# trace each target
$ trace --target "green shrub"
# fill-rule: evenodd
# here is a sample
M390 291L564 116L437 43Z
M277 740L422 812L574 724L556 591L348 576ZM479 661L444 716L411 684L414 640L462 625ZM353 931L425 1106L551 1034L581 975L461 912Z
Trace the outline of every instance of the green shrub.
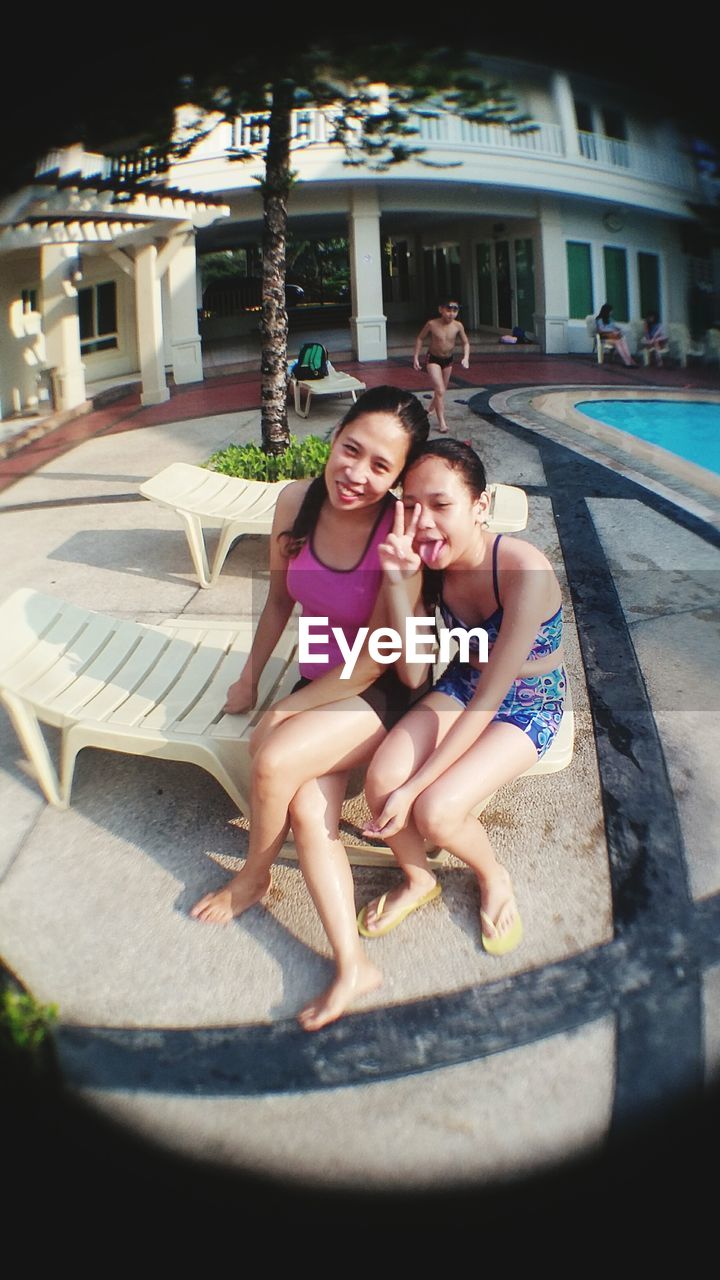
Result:
M275 455L265 453L257 444L234 445L213 454L204 465L211 470L240 478L271 482L317 476L323 471L331 446L329 442L315 436L309 436L300 440L291 434L289 447L282 453Z
M29 994L10 988L0 989L0 1055L3 1065L3 1072L7 1079L15 1077L19 1080L51 1081L54 1074L54 1062L52 1045L48 1037L50 1029L57 1019L57 1005L41 1005Z

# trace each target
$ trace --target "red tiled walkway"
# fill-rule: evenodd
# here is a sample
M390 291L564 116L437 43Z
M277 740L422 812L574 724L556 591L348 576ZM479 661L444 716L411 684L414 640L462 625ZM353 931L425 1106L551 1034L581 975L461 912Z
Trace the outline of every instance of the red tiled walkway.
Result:
M170 388L170 399L161 405L141 406L139 384L124 394L49 431L0 462L0 492L48 462L86 440L96 436L197 418L261 408L261 381L257 368L239 372L215 375L202 382ZM457 365L449 389L517 387L543 385L615 385L619 387L644 386L720 390L720 368L709 366L686 368L628 368L611 362L600 365L589 356L549 356L513 349L493 355L481 355L472 360L468 371ZM419 392L430 390L426 374L414 372L410 356L401 355L375 362L340 362L338 367L360 378L368 387L388 383Z

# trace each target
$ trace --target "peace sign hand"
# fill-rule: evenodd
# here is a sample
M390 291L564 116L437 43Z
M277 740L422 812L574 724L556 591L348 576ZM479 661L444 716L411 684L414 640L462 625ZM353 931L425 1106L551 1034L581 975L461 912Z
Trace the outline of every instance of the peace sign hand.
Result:
M380 563L390 582L397 583L416 574L421 565L421 558L413 549L413 541L417 531L421 510L420 504L415 504L409 523L405 528L405 508L399 499L396 503L393 528L386 541L378 546L378 552Z

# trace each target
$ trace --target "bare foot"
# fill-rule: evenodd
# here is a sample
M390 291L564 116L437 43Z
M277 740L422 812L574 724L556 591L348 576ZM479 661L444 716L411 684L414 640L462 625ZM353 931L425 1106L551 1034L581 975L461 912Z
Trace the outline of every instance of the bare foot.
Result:
M338 973L335 979L325 991L302 1009L297 1017L300 1024L306 1031L314 1031L338 1019L349 1007L357 999L380 986L383 980L382 972L363 957L343 973Z
M362 924L367 934L381 934L391 929L415 909L429 900L428 895L435 891L437 884L435 877L430 874L420 882L405 882L395 890L369 902L361 914Z
M438 425L438 431L441 433L445 434L449 431L447 425Z
M499 942L519 926L519 914L510 876L506 869L499 864L491 878L480 884L482 930L484 939L491 942Z
M226 924L262 899L270 889L271 879L269 875L264 881L250 880L241 870L226 886L203 897L193 906L190 912L191 917L206 923Z

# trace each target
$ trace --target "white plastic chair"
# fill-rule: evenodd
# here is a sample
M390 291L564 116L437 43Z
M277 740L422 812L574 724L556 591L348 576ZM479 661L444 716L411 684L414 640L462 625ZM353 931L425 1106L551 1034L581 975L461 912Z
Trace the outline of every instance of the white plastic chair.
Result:
M252 639L252 623L218 619L179 619L155 626L114 618L29 589L19 589L0 605L0 694L47 801L60 808L69 807L76 756L86 746L125 753L194 763L214 775L244 815L249 813L249 765L248 740L251 726L278 690L293 663L296 639L292 627L283 635L262 676L256 709L245 715L223 716L222 709L228 686L240 676ZM61 733L58 771L52 761L40 724L54 725Z
M686 368L688 357L692 356L700 358L705 355L705 344L696 342L692 339L688 326L679 322L674 322L665 326L668 337L669 356L677 360L681 367Z
M270 534L278 494L289 481L283 481L272 484L229 477L192 464L174 463L141 485L139 491L143 496L176 514L183 524L195 572L202 587L211 588L217 580L231 546L237 537L243 534ZM514 486L498 484L489 486L491 503L488 527L497 532L516 532L526 528L528 512L527 496L523 490ZM211 570L209 568L203 526L221 528Z
M593 351L595 352L598 364L603 364L605 354L612 354L614 351L614 344L608 340L604 340L597 330L596 321L595 316L586 316L586 325L589 336L593 345Z
M717 361L720 365L720 329L709 329L705 336L705 356L708 361Z
M191 763L207 771L219 782L246 819L250 814L250 737L253 725L273 701L288 694L297 678L295 627L288 627L262 674L256 708L244 715L224 715L222 709L228 686L237 679L245 663L252 638L251 623L199 618L170 620L158 626L120 620L23 587L0 604L0 700L7 711L46 801L61 809L69 808L76 758L83 747ZM542 775L564 769L572 759L575 732L570 700L552 748L522 776ZM384 865L395 860L386 845L364 842L358 834L358 843L345 843L350 861L358 865ZM60 730L59 769L52 760L41 725L51 725ZM293 843L283 846L282 856L296 857ZM438 849L431 856L440 863L447 855ZM482 812L487 800L474 811Z
M141 495L176 514L184 526L191 557L199 583L203 588L210 588L216 582L232 544L242 534L270 534L277 496L289 481L270 483L241 479L224 475L193 464L174 463L141 485L139 491ZM217 528L221 530L211 569L209 568L203 526Z

